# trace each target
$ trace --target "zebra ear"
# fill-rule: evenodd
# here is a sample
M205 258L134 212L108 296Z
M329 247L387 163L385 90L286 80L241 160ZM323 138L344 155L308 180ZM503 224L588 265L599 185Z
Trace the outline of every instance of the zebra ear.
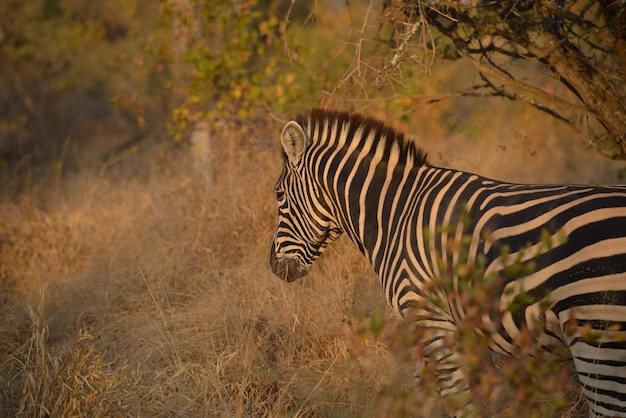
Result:
M292 165L295 165L299 162L306 147L306 136L301 126L296 121L290 121L284 127L281 134L281 141L283 149Z

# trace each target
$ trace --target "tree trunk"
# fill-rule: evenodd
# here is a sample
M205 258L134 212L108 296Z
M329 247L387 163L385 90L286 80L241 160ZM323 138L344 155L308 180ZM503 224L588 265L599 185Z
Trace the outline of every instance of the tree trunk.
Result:
M608 132L609 137L593 139L594 144L600 152L614 159L626 159L626 104L623 98L614 88L599 70L590 65L580 51L570 43L556 38L553 34L545 33L545 46L540 47L532 43L525 45L531 53L548 63L561 80L582 102L595 116Z

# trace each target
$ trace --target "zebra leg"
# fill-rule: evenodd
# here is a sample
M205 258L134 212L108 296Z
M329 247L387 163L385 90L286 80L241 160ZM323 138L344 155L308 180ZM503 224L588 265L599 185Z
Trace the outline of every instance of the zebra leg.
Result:
M580 320L565 324L565 335L573 357L576 370L590 409L590 416L594 417L605 416L612 416L626 417L626 322L615 322L607 328L607 323L603 321L588 321Z
M424 354L424 360L419 362L416 378L421 379L425 378L424 373L433 369L427 366L430 362L434 362L434 370L438 390L441 396L447 413L454 417L473 417L478 415L478 411L472 401L472 396L468 379L460 365L460 354L456 343L459 331L438 330L437 335L423 344Z

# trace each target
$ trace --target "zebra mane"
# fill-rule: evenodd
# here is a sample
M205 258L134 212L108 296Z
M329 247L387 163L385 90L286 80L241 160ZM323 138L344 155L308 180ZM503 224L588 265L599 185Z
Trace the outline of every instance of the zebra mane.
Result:
M367 132L375 132L375 143L372 150L379 146L381 141L384 141L385 155L390 155L391 150L395 147L399 150L399 154L398 159L406 161L413 161L416 166L429 165L427 153L409 139L405 138L404 134L387 125L383 122L374 118L357 113L344 111L318 108L315 108L305 113L301 114L296 118L296 122L306 131L309 126L313 127L317 125L321 126L325 123L332 125L337 121L340 128L348 123L350 127L350 132L354 133L360 126ZM349 133L348 137L353 137ZM314 128L309 131L313 132Z

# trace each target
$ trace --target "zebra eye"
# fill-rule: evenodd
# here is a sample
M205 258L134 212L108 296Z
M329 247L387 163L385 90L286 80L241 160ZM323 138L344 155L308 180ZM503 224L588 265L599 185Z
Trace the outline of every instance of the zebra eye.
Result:
M328 231L328 237L331 238L329 239L334 241L335 240L343 233L342 229L338 228L330 228Z
M285 193L283 189L276 186L274 189L276 195L276 199L279 201L283 200L285 197Z

